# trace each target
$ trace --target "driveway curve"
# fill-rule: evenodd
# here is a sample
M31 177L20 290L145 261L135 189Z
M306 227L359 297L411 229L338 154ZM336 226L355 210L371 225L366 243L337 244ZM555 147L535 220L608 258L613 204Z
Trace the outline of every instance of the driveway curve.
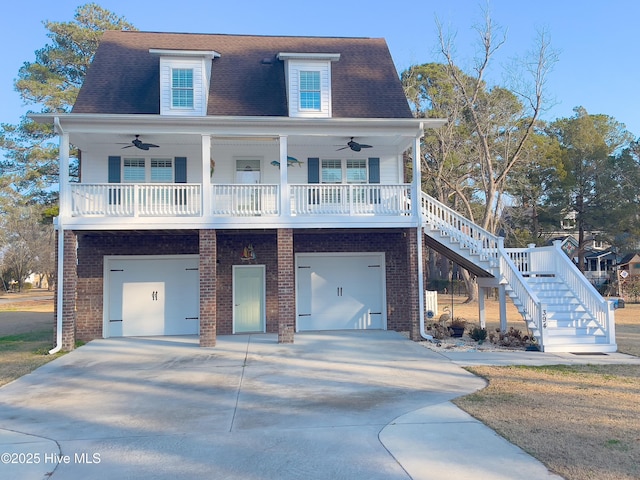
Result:
M447 405L450 399L483 388L484 382L443 357L393 332L376 331L368 332L330 332L297 334L294 345L278 345L276 335L243 335L219 337L216 348L199 348L195 337L130 338L95 340L0 389L0 444L5 451L37 454L40 461L35 466L43 477L69 479L103 478L170 479L214 478L219 479L400 479L419 478L398 449L398 437L392 428L398 418L425 408ZM27 466L5 461L0 467L0 473L7 478L22 478Z

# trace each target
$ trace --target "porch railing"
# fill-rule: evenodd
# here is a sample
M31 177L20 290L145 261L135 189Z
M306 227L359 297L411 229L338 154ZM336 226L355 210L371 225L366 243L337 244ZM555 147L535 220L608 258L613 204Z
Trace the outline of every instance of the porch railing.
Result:
M280 187L276 184L214 184L206 187L211 189L211 205L202 205L202 184L125 184L119 183L89 184L71 184L72 212L73 217L133 217L212 216L238 217L257 216L278 216L286 212L281 212ZM407 184L334 184L330 185L312 184L290 185L289 207L291 216L319 215L366 216L408 216L412 214L409 198L411 186Z
M244 185L240 184L215 184L211 186L213 190L212 201L212 214L223 216L258 216L279 215L279 186L267 184Z
M201 186L197 184L71 184L72 210L72 216L86 216L144 217L197 216L202 215L201 198Z
M290 185L291 199L291 215L361 215L384 216L406 216L411 214L409 199L411 186L406 184L389 185L374 184L305 184L303 185Z

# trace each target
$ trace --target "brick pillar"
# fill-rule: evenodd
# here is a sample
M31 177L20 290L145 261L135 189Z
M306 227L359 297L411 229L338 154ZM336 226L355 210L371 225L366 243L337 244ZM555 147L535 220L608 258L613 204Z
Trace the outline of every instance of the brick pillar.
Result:
M76 234L72 231L64 231L64 241L62 265L63 265L63 275L62 324L62 350L69 351L73 350L75 346L76 314L77 278L77 241Z
M410 338L415 341L421 340L420 330L419 303L418 265L417 236L417 229L413 228L408 228L406 237L407 243L407 263L408 269L407 276L408 286L407 297L409 309L410 329Z
M295 319L295 301L294 268L293 241L293 229L278 229L277 233L278 271L278 343L294 343Z
M199 230L199 265L200 287L200 336L199 341L201 347L214 347L216 344L217 306L216 284L217 245L216 230Z

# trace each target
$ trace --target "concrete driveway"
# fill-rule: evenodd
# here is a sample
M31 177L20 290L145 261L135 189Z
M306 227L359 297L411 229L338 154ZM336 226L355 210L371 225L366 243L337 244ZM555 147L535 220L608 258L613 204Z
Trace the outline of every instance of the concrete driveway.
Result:
M443 357L393 332L308 333L298 334L294 345L279 345L275 335L219 336L217 348L198 348L196 337L135 338L96 340L0 389L0 478L44 478L79 479L232 479L356 479L463 478L441 456L443 434L449 439L454 431L468 437L460 428L471 428L474 437L461 440L470 453L483 444L494 452L487 460L493 472L498 464L506 470L484 478L514 478L511 474L521 469L528 478L551 478L544 467L447 402L451 399L483 387L484 382ZM469 473L477 477L481 464L470 465Z

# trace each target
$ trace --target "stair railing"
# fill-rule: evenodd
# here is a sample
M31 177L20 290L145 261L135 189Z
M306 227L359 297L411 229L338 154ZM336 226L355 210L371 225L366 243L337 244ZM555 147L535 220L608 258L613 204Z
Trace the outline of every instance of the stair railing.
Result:
M422 221L435 227L445 235L458 242L461 248L467 248L472 255L478 255L481 260L489 261L491 267L499 267L498 250L499 238L466 218L459 213L430 196L421 191L421 203Z
M604 299L591 283L585 277L566 254L561 250L562 241L555 241L552 249L554 253L553 260L556 275L563 280L568 287L580 300L585 308L592 316L600 326L605 333L607 338L607 343L611 344L615 344L615 319L613 302Z
M544 344L544 330L546 326L546 313L543 306L504 247L503 238L497 236L480 227L457 212L425 193L421 191L421 209L423 225L428 224L436 228L445 235L459 243L461 247L469 250L470 254L477 255L483 260L487 260L494 269L499 269L500 281L509 285L517 299L522 304L523 316L533 323L539 333L537 339L542 348Z
M530 258L526 251L519 249L505 249L501 241L499 250L500 252L500 271L505 283L508 284L521 306L519 310L527 323L531 321L535 328L533 333L542 351L544 351L544 345L545 331L547 327L547 312L545 307L524 277L523 272L528 273L530 270ZM535 335L536 330L539 335Z

